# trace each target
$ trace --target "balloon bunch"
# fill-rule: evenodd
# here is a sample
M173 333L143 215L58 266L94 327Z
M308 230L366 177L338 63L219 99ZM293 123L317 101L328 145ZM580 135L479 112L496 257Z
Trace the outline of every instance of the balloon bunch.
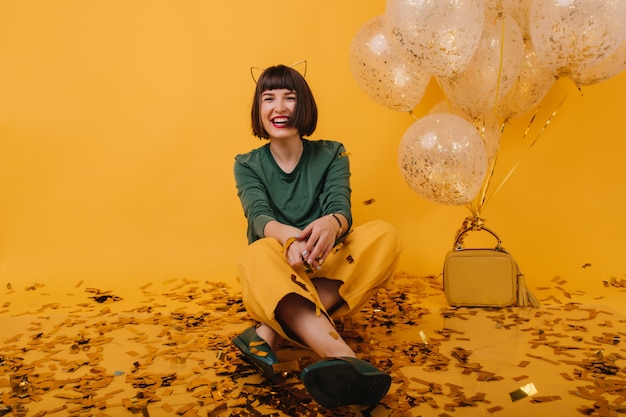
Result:
M505 123L528 112L539 105L548 93L556 79L568 77L579 87L604 81L626 69L626 0L387 0L385 13L366 22L355 35L350 50L351 72L360 88L374 101L393 110L411 112L423 98L428 85L434 77L447 99L427 115L416 120L403 135L398 152L399 167L405 180L417 194L433 202L450 205L467 205L477 218L483 206L485 193L492 175Z

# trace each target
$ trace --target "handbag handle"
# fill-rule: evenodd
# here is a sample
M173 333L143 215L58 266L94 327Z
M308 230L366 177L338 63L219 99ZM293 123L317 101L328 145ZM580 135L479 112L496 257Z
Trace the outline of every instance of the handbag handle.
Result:
M468 232L477 229L474 227L468 227L459 233L457 237L453 246L454 250L457 251L463 250L462 238ZM495 232L490 229L486 227L482 226L477 230L482 230L486 231L496 238L497 243L494 250L502 250L502 244L501 240Z

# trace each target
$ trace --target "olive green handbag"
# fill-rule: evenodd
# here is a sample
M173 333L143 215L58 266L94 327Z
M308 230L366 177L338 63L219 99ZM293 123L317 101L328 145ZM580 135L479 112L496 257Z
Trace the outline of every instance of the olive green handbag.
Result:
M502 247L500 239L496 233L482 225L480 228L469 227L458 233L452 250L446 254L443 269L443 285L446 298L450 306L487 307L530 306L538 307L539 303L532 293L527 289L524 276L521 272L514 258ZM472 230L489 232L497 241L494 248L464 248L462 243L465 235Z

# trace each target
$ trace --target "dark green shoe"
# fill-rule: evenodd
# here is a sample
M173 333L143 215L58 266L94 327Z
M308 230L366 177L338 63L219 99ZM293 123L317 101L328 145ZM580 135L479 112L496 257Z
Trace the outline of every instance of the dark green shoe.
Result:
M370 406L379 402L387 393L391 384L391 376L365 361L356 358L346 357L323 359L305 369L301 375L301 380L314 400L326 408L333 408L350 405Z
M256 326L253 326L243 331L239 336L237 336L232 339L233 343L237 346L244 355L248 361L256 366L267 379L274 379L274 374L273 365L278 363L278 358L264 339L261 338L256 332Z

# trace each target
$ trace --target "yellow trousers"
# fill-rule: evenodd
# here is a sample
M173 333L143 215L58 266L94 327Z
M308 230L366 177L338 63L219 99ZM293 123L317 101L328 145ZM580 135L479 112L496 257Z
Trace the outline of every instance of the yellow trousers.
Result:
M333 316L346 316L358 311L378 289L384 287L393 276L401 250L397 231L387 222L377 220L353 228L341 244L328 256L320 270L308 273L302 268L292 268L286 261L281 244L274 238L259 239L247 247L239 261L239 277L242 289L243 304L247 311L255 320L267 324L283 337L297 343L281 326L276 319L274 312L279 302L288 294L295 293L311 301L316 306L318 313L328 314L320 302L315 288L311 280L315 278L322 278L341 281L339 293L345 302L337 311L333 312Z

